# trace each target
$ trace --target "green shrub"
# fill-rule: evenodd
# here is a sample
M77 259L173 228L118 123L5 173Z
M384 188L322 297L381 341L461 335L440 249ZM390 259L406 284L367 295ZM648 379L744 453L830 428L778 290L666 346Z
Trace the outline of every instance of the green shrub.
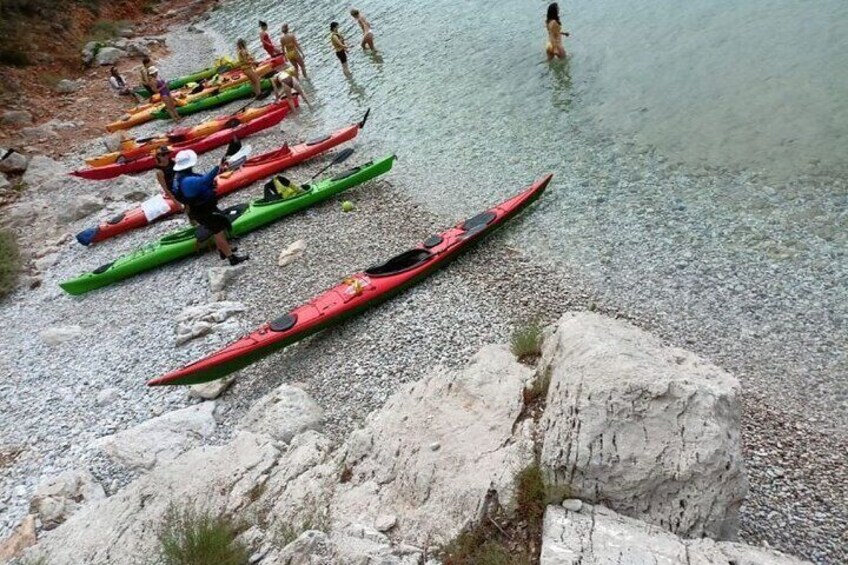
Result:
M217 515L191 508L180 509L172 505L166 513L159 535L161 563L165 565L247 565L249 557L249 550L236 539L242 527L227 516Z
M531 362L538 358L541 353L543 329L541 325L537 322L532 322L515 330L511 339L511 349L514 355L522 362Z
M19 247L15 237L11 232L5 231L0 231L0 298L8 294L16 287L21 269L21 259Z
M23 67L28 65L30 61L26 53L17 49L9 48L0 49L0 65L3 65L19 67Z

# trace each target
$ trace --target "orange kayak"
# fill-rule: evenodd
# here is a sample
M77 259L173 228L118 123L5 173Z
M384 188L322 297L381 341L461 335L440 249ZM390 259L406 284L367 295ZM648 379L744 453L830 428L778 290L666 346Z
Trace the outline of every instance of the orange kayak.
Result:
M240 113L221 116L189 128L183 127L177 127L165 133L145 138L128 138L121 141L121 148L117 151L85 159L87 166L95 168L115 164L120 160L129 161L146 156L160 147L177 143L183 143L200 139L227 128L231 128L241 124L247 123L278 108L277 104L270 104L259 107L249 108Z
M111 123L106 126L107 131L112 132L130 128L156 119L156 114L164 109L165 105L160 102L138 106L131 109L121 119ZM186 93L174 94L173 98L177 107L183 106L202 99L216 95L226 90L240 86L249 80L245 74L242 73L218 85L211 85L196 93L184 94ZM273 72L281 58L277 57L266 61L256 67L257 74L261 77Z

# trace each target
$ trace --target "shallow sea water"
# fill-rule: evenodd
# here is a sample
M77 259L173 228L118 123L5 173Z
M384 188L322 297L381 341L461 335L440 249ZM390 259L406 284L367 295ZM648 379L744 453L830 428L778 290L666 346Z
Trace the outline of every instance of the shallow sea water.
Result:
M741 4L722 0L683 4L669 0L580 1L562 4L569 61L550 65L544 61L544 2L357 1L373 25L379 54L364 54L357 45L362 35L341 1L231 1L212 14L211 25L230 44L244 36L258 55L257 18L268 20L275 36L282 22L289 22L304 47L315 112L301 112L300 120L326 130L372 108L370 124L363 133L359 150L375 156L390 150L398 153L397 176L403 189L448 220L459 219L516 191L545 170L557 173L550 192L514 236L540 260L556 262L590 281L604 301L638 318L671 341L709 356L742 377L744 385L779 407L816 419L824 429L848 430L848 393L844 381L848 368L848 198L846 156L848 119L848 4L843 1L755 0ZM352 80L346 80L329 46L329 21L338 20L349 45Z

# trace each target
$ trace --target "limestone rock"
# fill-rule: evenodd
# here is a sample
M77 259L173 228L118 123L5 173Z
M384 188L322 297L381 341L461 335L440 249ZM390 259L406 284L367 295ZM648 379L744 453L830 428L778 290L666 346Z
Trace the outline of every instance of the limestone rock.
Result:
M56 91L63 94L69 94L77 91L82 87L82 83L79 81L75 81L67 79L61 79L57 84L55 88Z
M11 184L8 180L5 174L1 173L0 174L0 191L4 191L10 188Z
M196 445L213 434L217 425L214 416L215 402L209 402L170 412L129 429L113 435L102 437L95 441L95 445L107 453L113 460L130 469L151 469L160 462L167 462Z
M325 564L329 565L332 563L331 558L330 542L328 537L324 532L313 530L307 530L299 535L296 539L284 547L280 557L276 560L274 565L312 565Z
M36 141L49 138L58 137L58 134L51 125L46 124L42 124L37 126L26 127L21 130L21 134L26 138L33 141Z
M104 47L98 50L94 58L94 64L101 66L112 65L118 62L122 58L126 57L127 53L120 49L113 47Z
M113 185L107 196L114 201L139 202L143 201L150 197L158 185L151 183L149 179L142 177L123 175L114 181Z
M298 240L290 245L279 254L278 261L278 266L285 266L297 260L302 255L306 248L306 242L303 240Z
M34 155L30 160L22 181L32 188L35 188L56 177L65 174L65 169L60 163L48 157L41 155Z
M19 556L27 548L33 546L36 542L35 517L31 515L27 515L24 519L12 533L9 537L0 542L0 562L5 563L9 560Z
M544 439L541 464L557 484L566 485L574 497L589 501L601 501L620 513L653 523L685 537L710 536L719 539L732 539L736 536L738 512L747 490L741 451L739 384L731 375L686 351L661 345L658 339L629 324L590 313L564 315L554 335L545 344L539 371L551 373L551 382L543 419Z
M121 140L122 142L123 137L121 133L112 133L101 138L101 142L102 141L107 152L116 152L120 150ZM125 178L123 176L118 178Z
M3 113L0 125L18 127L33 124L33 118L31 113L25 110L8 110Z
M57 476L47 478L41 481L30 504L30 511L39 518L45 530L53 529L62 523L83 504L105 498L105 492L101 485L97 483L88 471L82 470L67 471Z
M800 565L805 562L765 549L729 542L716 542L710 539L684 540L665 530L641 521L620 515L602 506L584 505L580 512L571 512L559 506L549 506L545 514L540 565L617 565L622 563L668 565L688 564L697 565L726 565L731 562L740 565Z
M421 381L404 387L387 401L383 408L368 418L365 428L352 433L342 449L341 467L348 470L349 480L338 485L332 503L333 528L343 529L347 523L375 523L385 515L396 516L396 524L392 530L393 537L414 545L424 546L446 542L456 536L468 520L479 517L495 495L505 505L512 501L514 475L533 461L530 419L517 423L522 412L524 383L533 371L518 362L505 346L484 347L462 372L436 371ZM441 447L436 452L427 447L437 441Z
M143 40L135 40L131 41L128 41L125 49L129 56L139 58L150 57L151 52Z
M234 267L213 267L208 269L208 274L211 292L216 293L223 291L230 282L243 272L246 267L247 266L242 265Z
M57 263L59 257L57 253L51 253L53 254L46 255L34 261L34 265L37 271L42 272L42 273Z
M98 406L106 406L112 403L120 397L120 391L116 388L111 387L102 390L98 392L96 398L96 402Z
M319 430L323 421L323 411L306 392L298 388L287 385L281 385L270 394L264 397L253 405L238 424L240 428L256 433L266 434L280 441L288 443L296 435L307 430Z
M130 27L125 27L127 28L122 28L118 30L118 36L124 38L132 38L135 33L134 29Z
M235 380L235 376L229 376L205 383L193 385L189 387L189 393L191 397L207 400L211 400L220 396Z
M157 533L168 506L173 502L181 508L193 506L214 513L230 512L234 514L247 507L255 497L256 488L278 462L279 453L269 438L242 433L226 446L198 447L160 465L111 497L84 506L61 526L47 535L36 549L52 565L78 565L82 563L137 563L140 556L153 556L158 548Z
M12 150L7 150L0 152L0 172L7 173L22 173L26 170L29 163L29 159L19 152Z
M74 339L83 334L83 330L81 326L73 325L68 326L59 326L42 330L39 335L43 341L49 345L57 345Z
M213 331L219 324L235 314L246 311L244 305L238 302L226 301L220 301L203 305L188 307L177 316L176 345L180 345L190 340Z
M104 207L105 203L103 199L92 195L82 194L73 198L70 203L62 208L58 215L58 219L65 223L70 223L86 217L100 210Z
M94 62L95 56L100 48L101 44L95 41L89 41L83 48L81 54L83 63L86 67L90 66Z

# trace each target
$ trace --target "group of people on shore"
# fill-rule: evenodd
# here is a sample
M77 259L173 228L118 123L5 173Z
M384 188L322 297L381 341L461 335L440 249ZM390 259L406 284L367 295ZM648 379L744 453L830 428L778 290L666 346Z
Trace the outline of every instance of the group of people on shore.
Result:
M181 151L174 157L167 146L162 146L156 153L157 178L165 194L170 198L183 204L192 224L200 226L213 238L221 258L227 260L233 266L249 259L248 255L236 255L237 249L229 244L226 233L231 225L219 208L214 184L216 176L228 167L226 156L219 164L203 175L194 173L193 168L197 162L197 154L190 150ZM273 74L270 81L277 100L285 96L294 110L293 93L297 93L311 109L311 104L299 82L300 76L308 80L304 50L288 24L283 24L278 45L271 39L266 21L259 21L259 39L264 50L271 58L284 55L287 63L283 69ZM144 58L140 75L141 83L153 93L159 95L170 116L177 121L181 120L167 84L159 75L158 69L150 64L149 58ZM570 34L562 31L558 3L550 3L545 17L548 40L545 48L548 61L565 58L566 54L561 38ZM237 40L237 66L249 80L256 98L262 95L261 78L256 70L257 62L250 52L244 39ZM350 77L347 54L348 48L337 21L330 23L330 44L340 62L345 76ZM373 31L369 22L359 10L353 8L350 13L362 30L363 36L360 44L363 50L376 51ZM125 81L113 67L110 81L117 90L130 91Z

